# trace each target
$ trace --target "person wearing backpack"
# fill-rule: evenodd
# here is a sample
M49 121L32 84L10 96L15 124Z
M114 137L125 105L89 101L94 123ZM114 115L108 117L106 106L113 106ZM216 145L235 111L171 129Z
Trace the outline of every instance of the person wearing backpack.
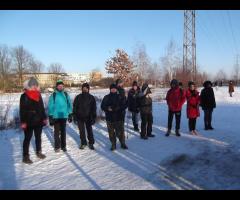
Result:
M169 136L171 132L172 127L173 117L175 114L176 124L175 130L176 136L181 136L179 130L180 130L181 112L182 107L186 99L185 91L183 89L179 88L179 84L178 80L174 79L173 79L170 84L171 87L169 91L167 92L166 99L169 110L168 115L168 129L166 135L167 136Z
M55 148L55 152L60 152L60 149L65 152L67 151L66 146L66 125L67 119L70 124L72 121L72 107L71 100L68 94L64 90L64 84L62 80L58 80L56 84L56 88L52 95L50 96L48 106L48 110L49 122L51 126L54 126L54 136Z
M74 123L78 125L79 130L80 134L80 138L81 142L80 149L84 149L87 145L87 143L85 131L85 126L87 131L87 136L89 144L89 148L94 151L94 138L92 129L92 125L95 123L96 117L96 101L93 95L89 94L90 87L88 83L84 83L82 86L82 93L76 96L73 103L73 115Z
M40 92L39 85L36 79L34 78L29 78L31 79L25 81L24 84L24 93L21 95L20 100L20 107L19 111L20 117L21 127L24 131L23 152L23 163L29 164L33 163L29 155L29 148L30 142L33 134L33 132L35 136L36 152L36 156L41 159L47 158L46 157L42 152L41 142L41 138L42 130L43 126L47 125L47 117L45 112L44 105Z

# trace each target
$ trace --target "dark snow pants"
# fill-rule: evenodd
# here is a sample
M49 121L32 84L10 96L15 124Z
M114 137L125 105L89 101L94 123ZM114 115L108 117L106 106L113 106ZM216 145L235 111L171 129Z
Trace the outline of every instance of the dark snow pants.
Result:
M82 146L83 145L87 145L87 143L85 131L85 126L87 131L87 136L89 144L93 144L95 143L93 134L92 127L90 120L79 120L78 122L78 126L80 134L80 138Z
M168 115L168 130L171 130L172 128L173 116L175 115L176 124L175 129L178 130L180 129L181 115L181 111L173 112L169 110Z
M138 128L138 113L134 112L132 112L132 122L135 129Z
M29 154L29 147L31 139L33 135L33 131L35 136L36 152L40 152L41 150L41 140L42 126L36 126L34 127L28 127L26 128L28 129L24 130L24 134L25 138L24 136L23 147L23 156L28 156Z
M63 149L66 148L66 119L55 119L54 128L54 135L55 145L55 149L61 149L59 148Z
M189 118L189 131L193 131L196 130L196 118Z
M212 120L212 115L213 109L207 109L205 110L204 111L204 121L205 127L206 129L213 126L211 124Z
M152 130L153 118L152 113L147 114L141 113L141 137L147 136L152 134Z
M115 145L116 143L116 138L118 137L119 140L121 144L125 144L125 140L124 127L124 122L120 121L116 122L111 122L107 121L107 125L109 136L109 140L110 138L111 143Z

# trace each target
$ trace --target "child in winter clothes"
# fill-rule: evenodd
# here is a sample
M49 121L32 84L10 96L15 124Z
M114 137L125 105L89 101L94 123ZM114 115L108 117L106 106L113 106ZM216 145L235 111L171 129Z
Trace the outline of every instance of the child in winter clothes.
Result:
M166 134L166 136L169 136L171 132L173 117L175 114L176 122L176 126L175 130L176 136L180 136L179 129L180 129L181 111L183 105L186 99L185 95L185 91L183 89L179 88L179 84L178 80L174 79L170 82L171 88L167 93L166 99L168 106L169 110L168 117L168 130Z
M34 131L35 138L36 148L36 154L38 158L43 159L46 157L43 153L42 155L41 140L42 129L47 123L47 121L43 101L40 92L39 86L37 80L34 78L30 78L30 79L24 82L24 93L21 95L20 100L20 115L21 127L24 131L23 152L23 162L27 164L31 164L33 163L29 155L29 148L30 142Z
M195 83L191 81L188 84L189 88L186 93L187 103L187 116L189 120L189 130L192 135L198 135L197 131L196 130L196 120L200 115L199 109L200 99L199 93L196 89L195 87Z

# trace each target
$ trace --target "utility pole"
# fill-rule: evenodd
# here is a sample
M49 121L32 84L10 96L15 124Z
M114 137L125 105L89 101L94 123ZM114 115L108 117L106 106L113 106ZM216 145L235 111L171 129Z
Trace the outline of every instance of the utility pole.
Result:
M190 71L192 81L195 80L196 80L197 71L196 70L196 47L195 28L195 10L184 10L184 32L183 51L183 71L185 76L186 74L186 73Z

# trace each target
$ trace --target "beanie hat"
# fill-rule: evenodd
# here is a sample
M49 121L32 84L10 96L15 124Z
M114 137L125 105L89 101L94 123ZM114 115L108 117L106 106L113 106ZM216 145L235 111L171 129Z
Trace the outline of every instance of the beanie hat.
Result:
M143 93L145 89L148 88L148 84L146 83L145 82L142 86L142 91Z
M174 79L173 79L170 84L170 85L174 85L179 86L179 84L178 80Z
M194 85L196 84L192 81L189 81L188 83L188 87L192 86L190 85Z
M205 88L209 85L213 86L212 85L212 82L208 80L209 81L205 81L203 84L203 85Z
M57 80L56 84L56 88L58 85L64 85L63 81L61 80Z
M82 90L85 86L89 91L90 87L88 83L84 83L83 85L82 83Z
M28 82L28 86L31 88L33 86L38 86L39 85L37 80L33 77L31 77Z
M132 86L138 86L137 81L133 81Z
M114 83L113 82L110 86L110 90L114 88L117 89L117 85Z

